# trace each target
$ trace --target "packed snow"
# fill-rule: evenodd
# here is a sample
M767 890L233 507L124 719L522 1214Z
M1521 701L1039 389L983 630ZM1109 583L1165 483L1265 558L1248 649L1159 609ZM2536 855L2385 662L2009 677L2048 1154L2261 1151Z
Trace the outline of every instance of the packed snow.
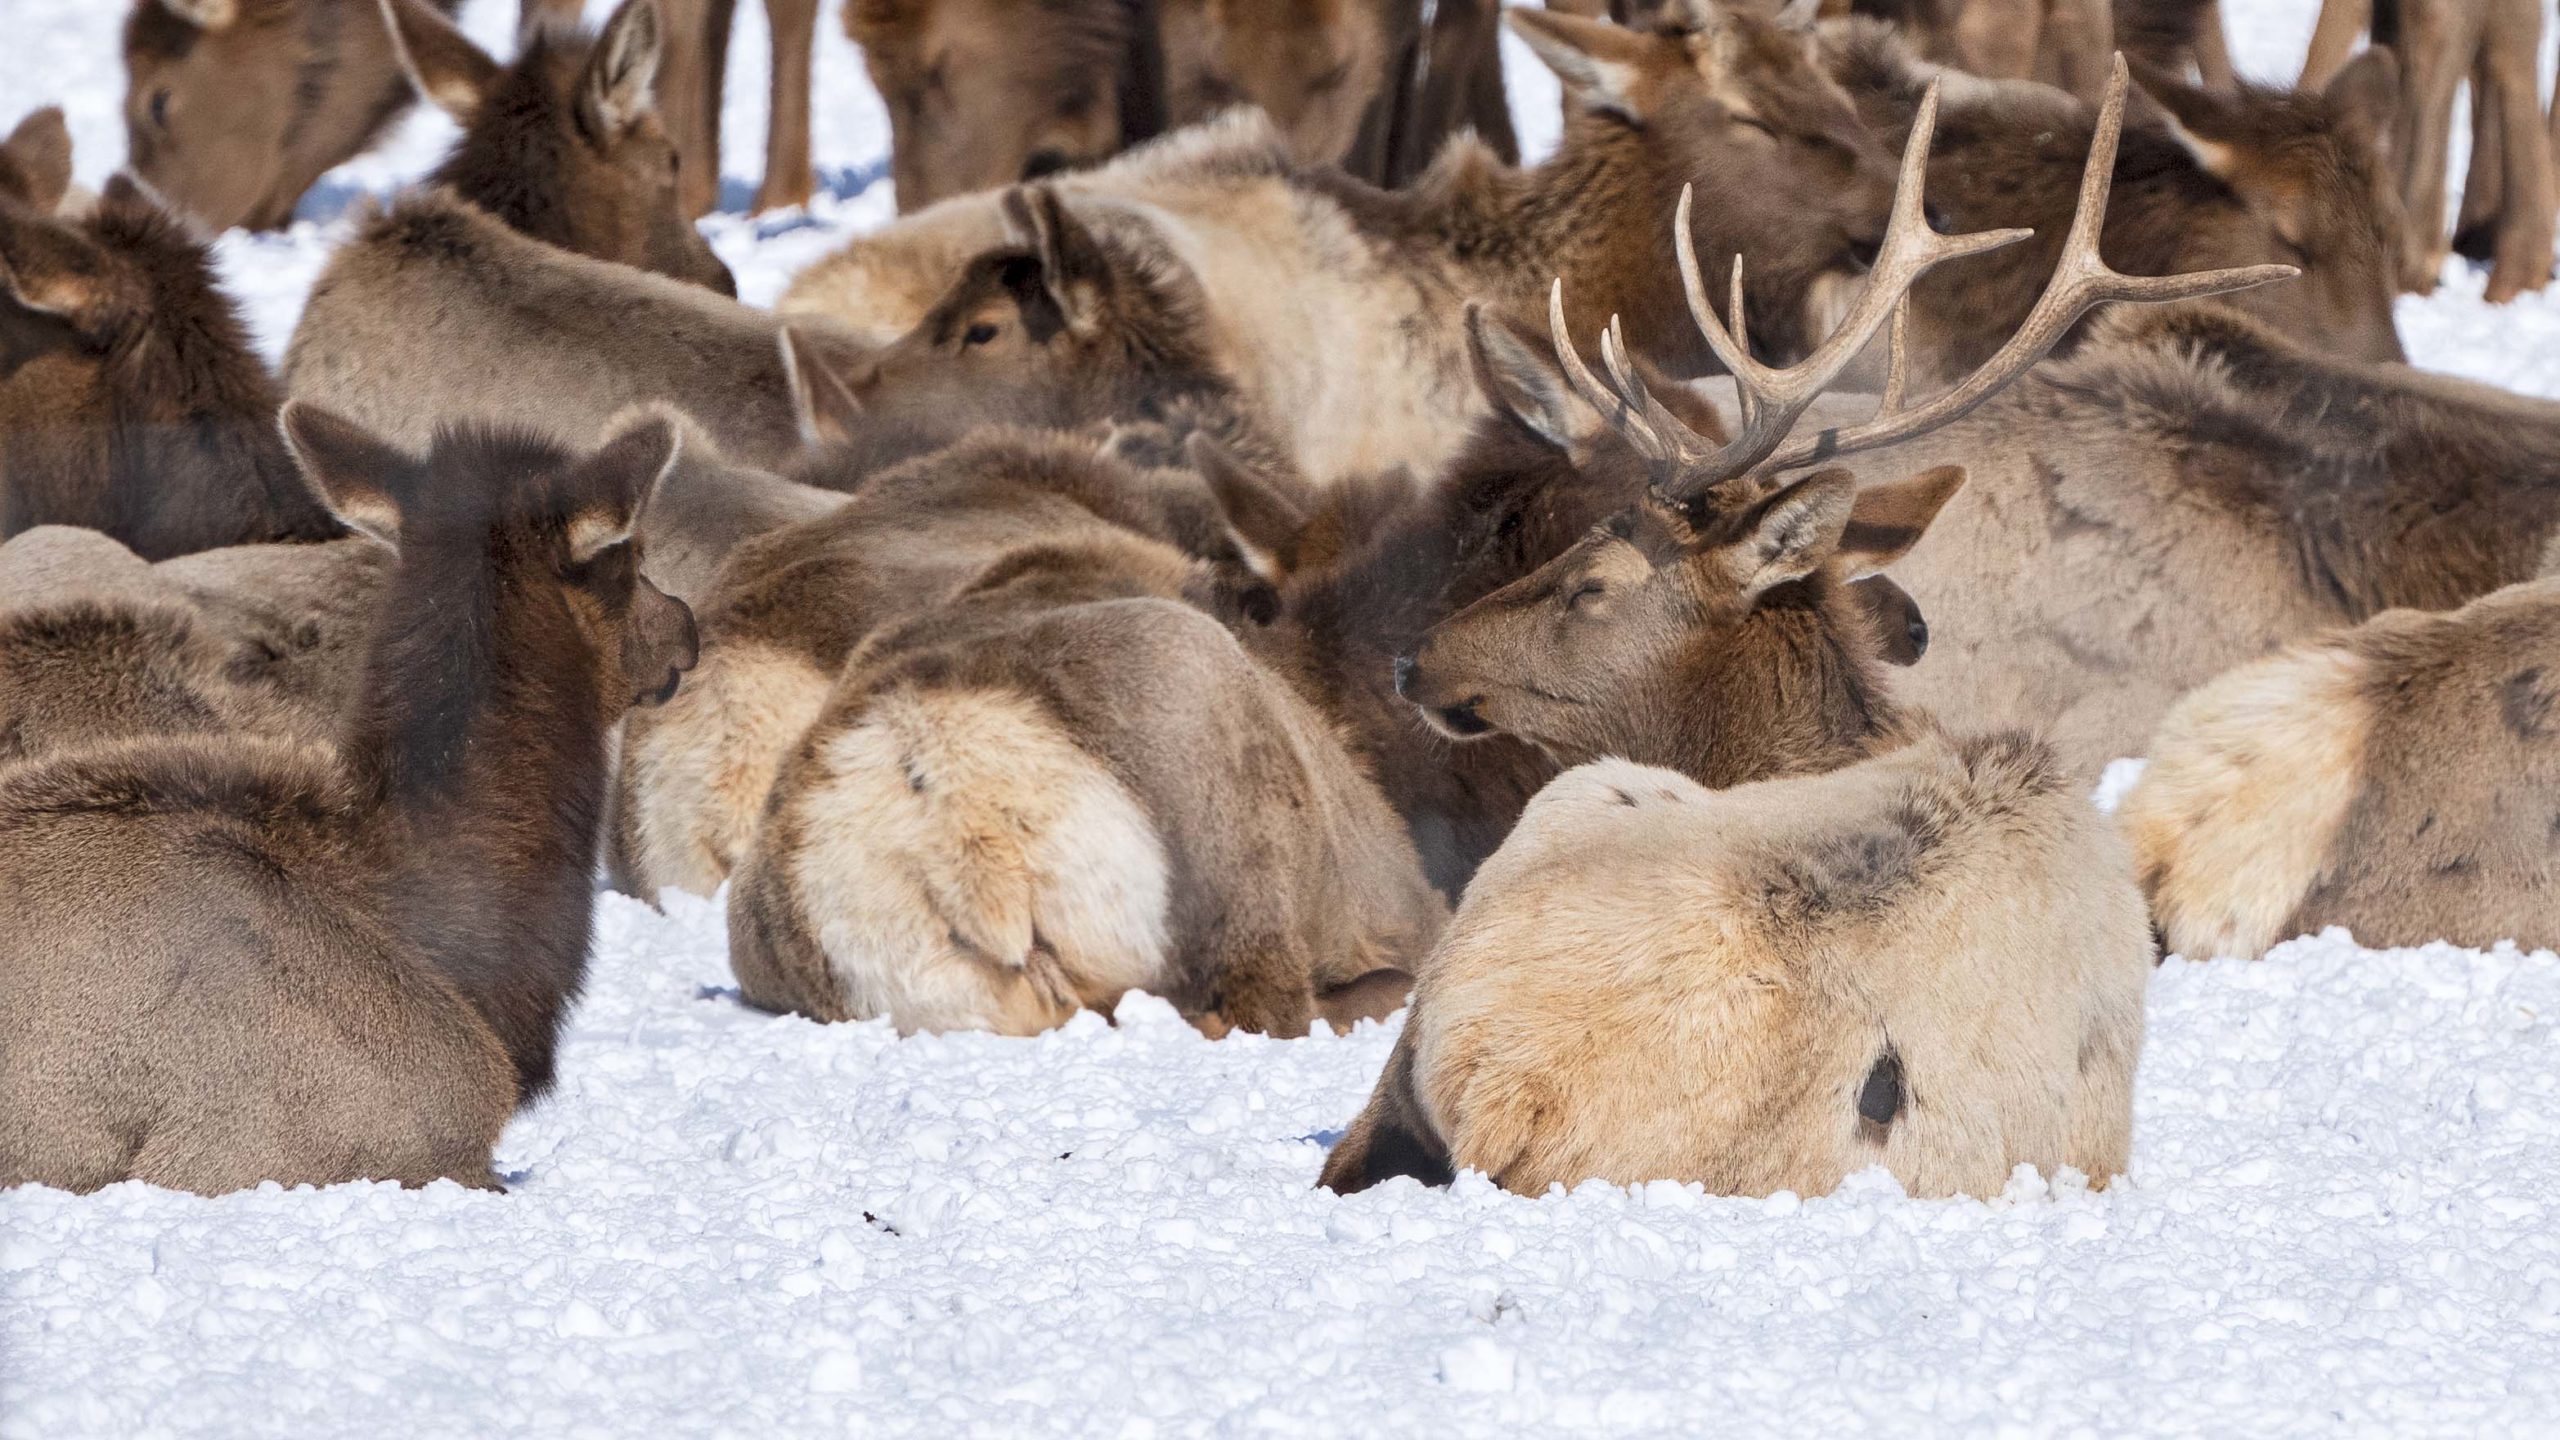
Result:
M738 1003L716 903L673 896L664 911L606 896L589 994L570 1022L557 1094L513 1125L495 1157L512 1193L355 1186L202 1199L125 1184L86 1198L32 1188L0 1195L0 1436L416 1432L1096 1435L1481 1433L2448 1434L2553 1432L2560 1417L2560 958L2502 950L2364 951L2338 931L2281 946L2262 963L2167 961L2153 982L2132 1173L2103 1193L2023 1175L1994 1201L1913 1202L1878 1173L1820 1199L1727 1200L1671 1183L1518 1199L1473 1178L1438 1192L1400 1181L1347 1200L1312 1189L1326 1147L1366 1097L1393 1026L1295 1041L1204 1039L1152 998L1032 1040L918 1036L759 1015ZM749 300L770 301L797 267L890 214L882 117L830 9L821 29L817 155L830 190L807 214L705 222ZM92 183L120 160L118 11L108 0L6 0L0 124L49 99L65 103ZM345 168L286 235L223 240L224 270L270 352L279 351L351 200L422 172L453 132L421 114L383 152ZM2560 396L2560 300L2484 307L2481 276L2456 261L2437 295L2401 302L2401 328L2420 364ZM2228 9L2244 70L2287 75L2310 31L2312 0L2239 0ZM727 123L732 176L760 155L762 20L745 5ZM1553 136L1555 87L1515 48L1515 97L1526 132ZM466 27L502 49L514 0L470 0Z

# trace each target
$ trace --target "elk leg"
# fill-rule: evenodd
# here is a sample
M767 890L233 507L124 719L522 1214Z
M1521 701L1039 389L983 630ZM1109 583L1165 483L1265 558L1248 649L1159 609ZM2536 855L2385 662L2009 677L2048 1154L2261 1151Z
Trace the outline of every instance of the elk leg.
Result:
M1306 1035L1315 1012L1312 964L1287 927L1257 925L1232 912L1209 949L1210 977L1217 1012L1230 1028L1289 1039Z
M1518 163L1519 154L1502 64L1500 41L1501 24L1497 6L1487 6L1482 48L1471 70L1468 120L1478 136L1506 163Z
M523 0L518 31L520 39L529 34L539 25L575 30L583 15L583 0Z
M2350 60L2358 40L2373 22L2373 0L2324 0L2298 82L2302 89L2315 90L2324 87ZM2218 11L2214 17L2217 36L2220 30Z
M2035 76L2037 56L2041 47L2042 7L2038 0L1966 0L1956 21L1957 46L1967 68L1982 76L1998 79L2026 79Z
M2472 73L2470 103L2472 148L2452 243L2454 253L2479 263L2494 259L2497 228L2504 182L2501 127L2494 106L2489 70L2490 61L2485 49L2476 59Z
M2193 58L2199 81L2204 88L2227 93L2237 91L2238 79L2229 51L2226 30L2219 0L2210 0L2198 10L2195 35L2192 42Z
M681 160L680 203L688 217L708 213L718 202L720 174L720 110L729 35L736 0L660 0L666 36L657 85L662 119Z
M811 106L814 39L819 9L817 0L764 0L771 34L772 90L764 174L752 208L758 212L808 203L814 191Z
M2549 141L2540 124L2537 69L2542 20L2539 0L2499 0L2483 38L2483 70L2487 76L2491 128L2500 134L2503 185L2495 236L2495 260L2485 296L2492 303L2502 303L2550 284L2554 262L2555 227L2560 219L2560 196L2556 196Z
M2447 170L2452 107L2478 38L2476 19L2456 0L2401 0L2401 38L2407 45L2402 57L2411 81L2406 89L2397 150L2402 166L2402 189L2405 208L2401 280L2404 291L2431 294L2449 249L2446 207Z
M2111 75L2114 45L2114 21L2110 0L2054 0L2044 19L2042 46L2053 62L2055 84L2093 105L2101 100Z

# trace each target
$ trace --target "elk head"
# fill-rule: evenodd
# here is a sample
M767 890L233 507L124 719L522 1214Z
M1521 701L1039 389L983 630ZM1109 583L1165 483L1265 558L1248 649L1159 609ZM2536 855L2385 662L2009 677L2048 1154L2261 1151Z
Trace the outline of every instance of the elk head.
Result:
M1131 34L1131 7L1120 0L854 0L844 8L845 33L862 48L867 68L891 118L892 172L899 210L912 212L940 199L1100 162L1137 137L1119 82L1134 44L1154 37Z
M1222 76L1239 98L1263 108L1285 137L1292 157L1303 165L1339 163L1351 149L1372 106L1387 85L1393 57L1387 6L1355 0L1210 0L1205 8L1209 45Z
M905 335L832 376L813 376L806 388L813 405L813 439L845 440L862 422L979 414L1017 424L1067 428L1123 415L1143 403L1214 384L1203 306L1193 284L1177 265L1156 262L1141 241L1108 234L1078 218L1050 185L1028 185L1007 190L1000 201L1012 238L975 258L917 325Z
M274 229L287 224L303 192L335 158L307 153L296 132L316 104L303 83L309 69L326 61L310 23L316 0L136 0L122 33L128 84L124 104L130 163L137 173L176 207L210 228Z
M1665 6L1656 28L1641 31L1546 11L1512 9L1508 21L1564 84L1569 117L1558 164L1578 151L1613 144L1641 147L1649 226L1680 185L1694 183L1713 197L1697 210L1692 241L1721 265L1727 256L1747 256L1762 356L1782 360L1805 354L1816 337L1812 303L1817 280L1861 274L1876 257L1895 190L1893 160L1818 61L1810 5L1795 5L1775 20L1714 0L1681 0ZM1713 358L1667 309L1628 303L1638 349L1681 374L1706 373ZM1648 243L1626 261L1658 275L1659 249ZM1639 281L1619 284L1621 295L1641 294Z
M1841 469L1790 479L1790 472L1925 433L1966 414L2038 360L2086 309L2103 302L2187 300L2291 276L2281 265L2163 277L2123 277L2100 260L2097 242L2122 121L2126 76L2117 64L2059 265L2021 329L1978 371L1921 405L1905 404L1907 290L1934 265L2027 238L2023 230L1937 236L1922 218L1921 192L1938 100L1934 84L1919 108L1874 275L1836 332L1794 369L1770 369L1753 360L1746 333L1728 327L1708 301L1683 198L1673 238L1684 289L1701 337L1735 374L1741 404L1738 430L1722 444L1699 435L1647 391L1614 318L1601 337L1606 381L1586 367L1567 330L1561 284L1551 295L1550 320L1565 382L1612 423L1657 476L1652 492L1545 566L1449 618L1397 665L1397 688L1456 738L1501 731L1534 743L1567 765L1610 754L1680 769L1714 785L1842 764L1895 727L1890 705L1873 676L1882 642L1843 586L1909 550L1963 480L1951 467L1862 492ZM1891 319L1891 367L1873 419L1790 441L1798 418ZM1726 311L1739 322L1746 313L1737 261Z
M2208 91L2147 67L2139 78L2197 163L2242 199L2255 226L2200 232L2186 252L2198 263L2218 264L2274 256L2301 267L2296 282L2248 292L2231 302L2294 336L2319 337L2324 349L2348 359L2399 361L2406 359L2392 318L2401 262L2402 206L2387 148L2400 97L2398 67L2388 49L2367 50L2318 91Z
M692 222L680 199L679 154L661 120L655 95L664 31L658 0L627 0L592 39L549 26L532 26L514 63L502 67L423 0L379 0L402 64L416 89L463 125L463 139L432 177L519 231L567 250L654 271L734 296L735 281Z

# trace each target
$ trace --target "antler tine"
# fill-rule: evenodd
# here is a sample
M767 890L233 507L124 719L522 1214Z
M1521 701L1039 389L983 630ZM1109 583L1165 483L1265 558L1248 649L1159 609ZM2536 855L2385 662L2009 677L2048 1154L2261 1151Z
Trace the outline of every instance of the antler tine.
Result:
M1677 215L1675 249L1688 306L1707 344L1734 374L1741 400L1741 422L1734 440L1681 480L1680 492L1691 494L1754 469L1778 449L1801 415L1869 344L1879 329L1903 308L1912 285L1938 264L2025 240L2033 232L2015 228L1941 237L1927 223L1924 201L1927 163L1938 106L1938 83L1933 81L1919 105L1905 148L1885 237L1865 283L1838 328L1797 365L1775 370L1756 363L1740 339L1743 309L1738 258L1729 313L1736 327L1729 331L1708 306L1688 219L1690 198L1685 190Z
M1629 400L1642 416L1646 425L1658 436L1676 446L1684 456L1694 457L1709 448L1706 441L1653 396L1634 365L1625 340L1621 318L1614 313L1601 335L1602 358L1617 393Z
M1646 395L1641 401L1606 384L1587 367L1571 337L1564 309L1561 278L1551 284L1549 317L1553 343L1570 388L1597 411L1641 454L1653 461L1684 463L1697 454L1695 446L1681 444L1683 436L1695 443L1698 437L1674 420L1674 429L1666 433L1657 429L1653 412L1659 409ZM1604 332L1604 353L1608 343Z
M2125 276L2104 263L2099 248L2128 87L2127 64L2118 52L2082 178L2077 205L2054 275L2019 330L1985 363L1959 383L1915 409L1901 409L1899 340L1885 399L1872 419L1862 425L1826 430L1777 452L1771 468L1787 469L1889 444L1952 422L1971 411L2041 360L2086 311L2106 302L2158 303L2227 293L2298 275L2298 269L2283 265L2260 265L2156 277Z

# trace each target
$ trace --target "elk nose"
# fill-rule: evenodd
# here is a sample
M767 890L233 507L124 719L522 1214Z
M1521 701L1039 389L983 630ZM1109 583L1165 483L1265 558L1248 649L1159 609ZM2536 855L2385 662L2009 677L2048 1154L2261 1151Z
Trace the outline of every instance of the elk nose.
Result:
M1416 667L1415 659L1411 656L1398 656L1393 662L1393 681L1395 693L1401 698L1409 698L1411 686Z
M1044 147L1033 152L1025 161L1020 178L1025 182L1035 181L1071 168L1071 164L1067 156L1056 150Z

